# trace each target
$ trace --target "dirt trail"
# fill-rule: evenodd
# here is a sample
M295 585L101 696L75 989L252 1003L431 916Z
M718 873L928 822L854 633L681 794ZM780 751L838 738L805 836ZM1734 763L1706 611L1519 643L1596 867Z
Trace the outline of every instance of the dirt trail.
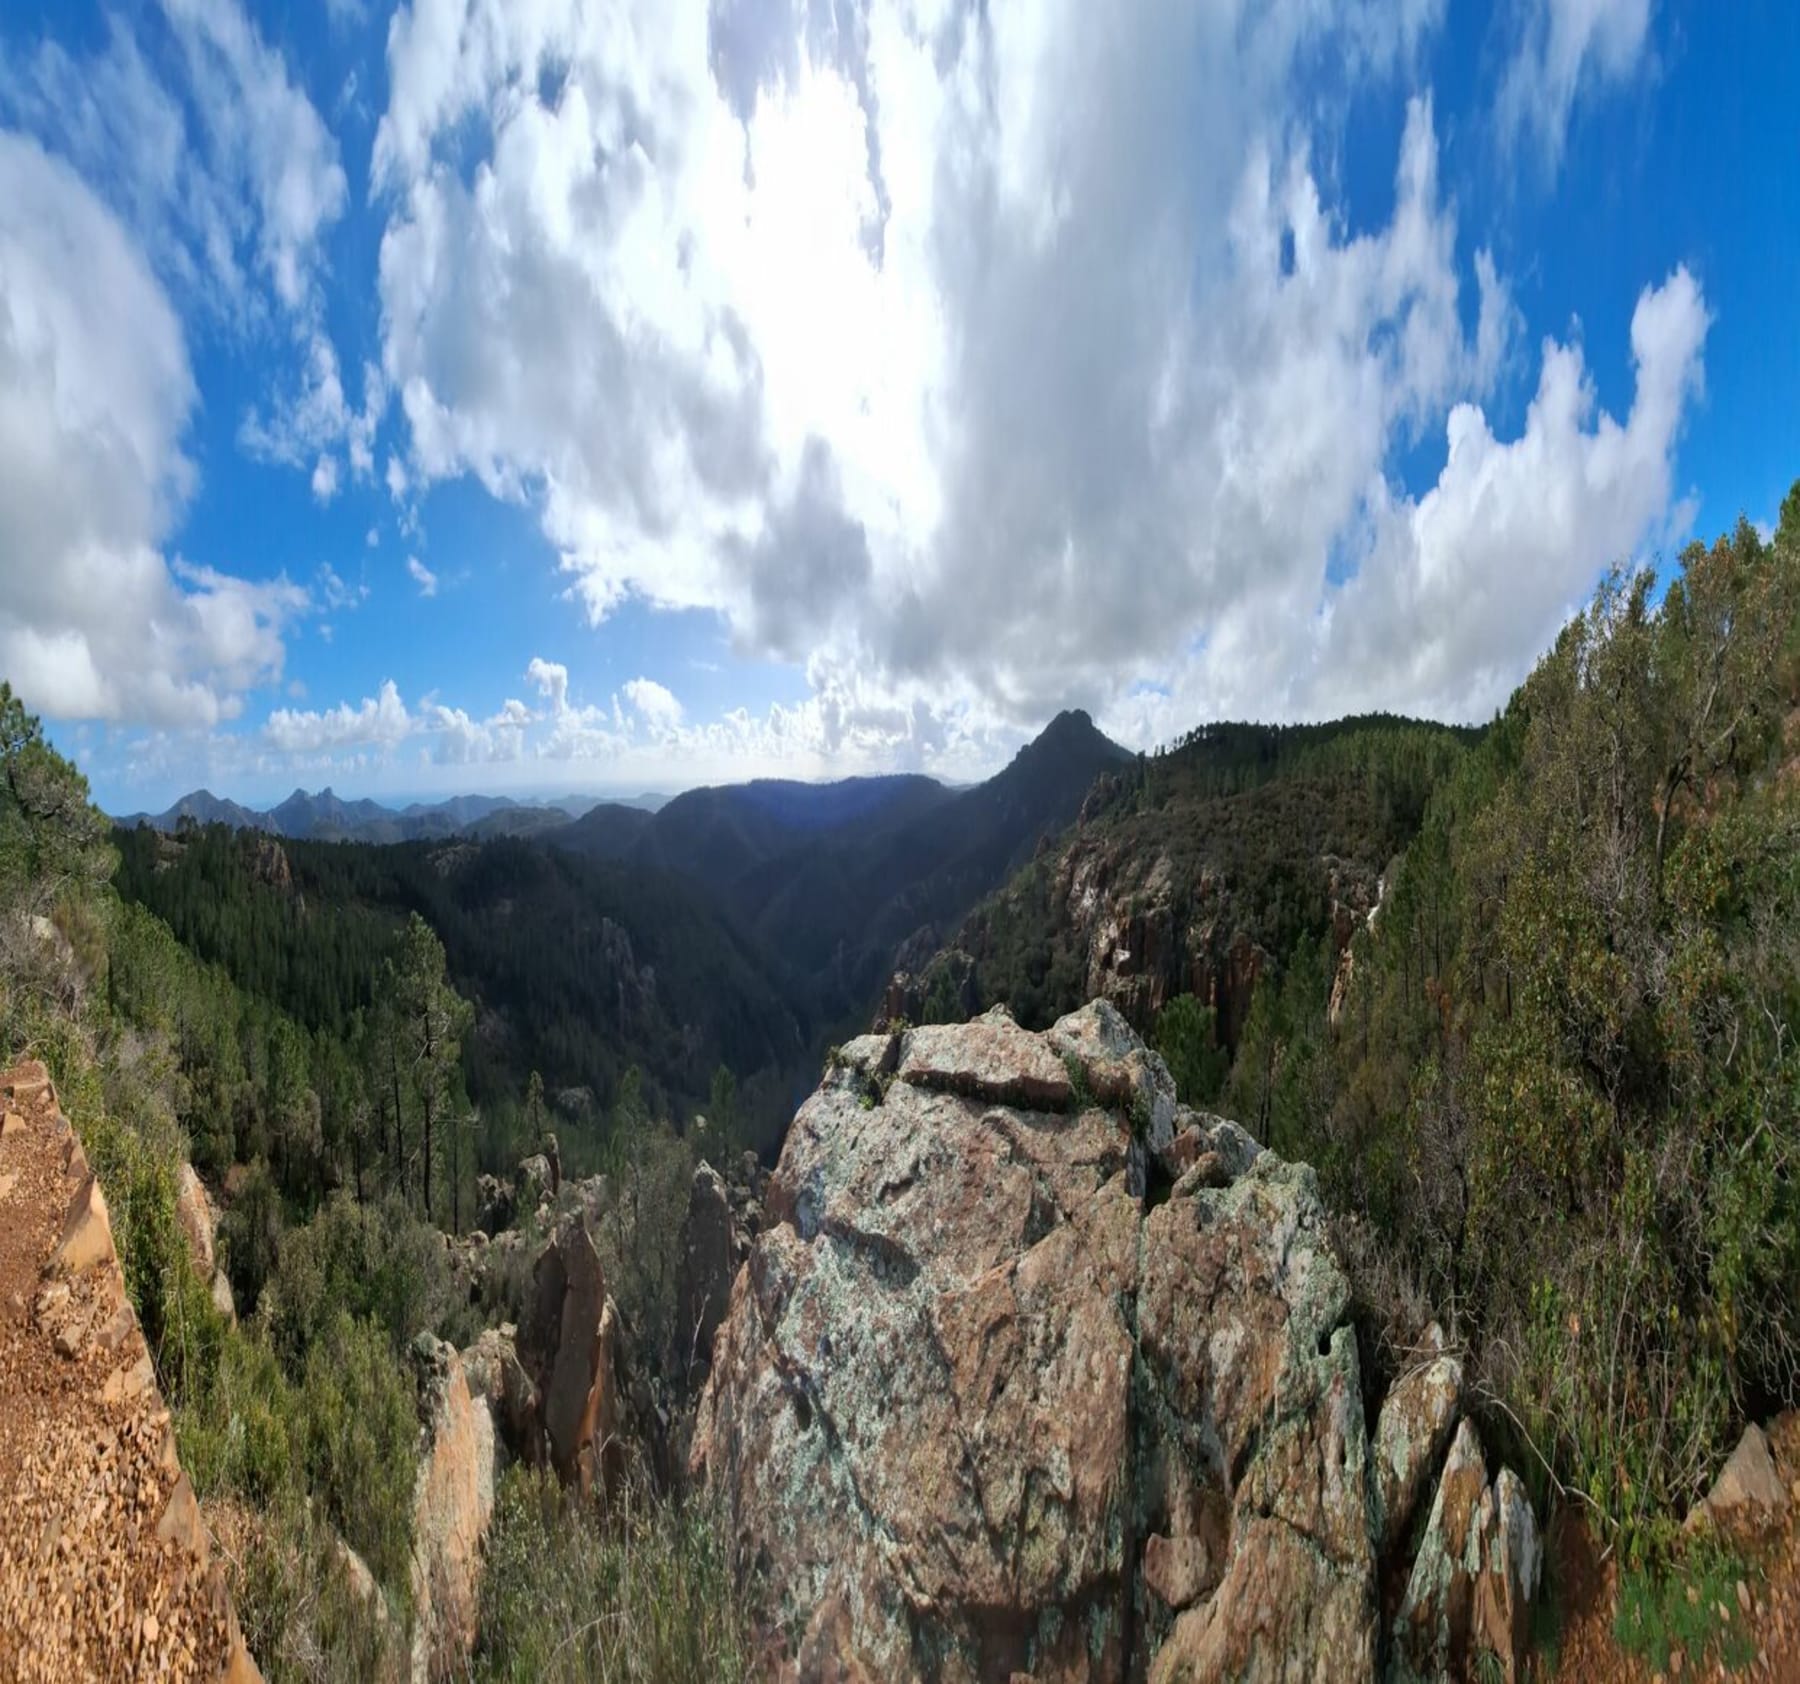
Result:
M1782 1523L1759 1536L1735 1539L1753 1573L1744 1583L1750 1607L1727 1607L1730 1618L1747 1626L1756 1658L1737 1672L1727 1671L1717 1662L1675 1666L1663 1675L1621 1649L1613 1633L1618 1577L1614 1563L1599 1564L1594 1546L1581 1526L1564 1527L1552 1538L1553 1568L1564 1588L1566 1612L1552 1684L1651 1684L1678 1679L1735 1680L1742 1684L1800 1684L1800 1414L1789 1413L1768 1428L1769 1442L1779 1476L1791 1495Z
M28 1681L223 1679L248 1684L260 1676L244 1647L188 1481L179 1468L172 1425L157 1388L150 1356L124 1293L105 1203L41 1065L28 1063L0 1075L0 1517L0 1679Z

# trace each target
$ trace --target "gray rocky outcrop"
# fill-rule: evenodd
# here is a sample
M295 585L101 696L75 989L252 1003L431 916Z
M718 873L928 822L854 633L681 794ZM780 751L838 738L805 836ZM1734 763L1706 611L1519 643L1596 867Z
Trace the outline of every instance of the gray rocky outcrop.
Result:
M1463 1381L1461 1362L1444 1351L1442 1331L1434 1324L1427 1330L1424 1353L1396 1379L1379 1411L1373 1449L1378 1540L1385 1553L1401 1544L1427 1480L1439 1465L1460 1412Z
M1330 1248L1314 1173L1262 1150L1235 1124L1179 1108L1167 1072L1110 1006L1096 1002L1038 1036L996 1012L970 1023L862 1037L842 1048L795 1120L766 1194L767 1224L735 1278L691 1442L690 1473L725 1505L733 1550L772 1630L790 1634L786 1677L976 1680L1374 1679L1387 1658L1378 1601L1387 1516L1433 1477L1445 1425L1440 1374L1396 1400L1386 1437L1367 1428L1347 1281ZM1485 1562L1518 1564L1483 1631L1512 1616L1535 1580L1535 1534L1513 1484L1488 1490Z

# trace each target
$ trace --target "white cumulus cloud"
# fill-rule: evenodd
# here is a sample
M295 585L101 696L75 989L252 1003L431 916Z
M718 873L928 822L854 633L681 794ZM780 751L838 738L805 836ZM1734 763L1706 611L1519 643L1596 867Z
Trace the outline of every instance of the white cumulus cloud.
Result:
M354 706L344 702L324 711L281 709L271 711L262 733L270 745L289 754L314 754L323 751L365 746L392 747L408 739L418 727L392 679L382 683L377 695Z
M683 716L682 705L669 689L657 681L642 676L626 682L622 688L626 699L641 717L653 727L665 729L679 725Z
M161 546L196 477L181 443L196 396L183 333L165 295L124 228L68 166L22 135L0 132L0 667L33 705L54 717L207 727L240 711L243 690L281 676L284 625L307 606L307 592L282 580L254 582L167 557Z
M1496 113L1502 136L1510 142L1531 140L1552 171L1560 162L1571 116L1578 97L1585 91L1622 83L1639 71L1648 56L1652 0L1520 0L1516 7L1519 40L1502 78Z
M415 556L408 555L406 564L408 573L419 589L419 594L427 598L434 597L437 593L439 581L436 574Z
M1530 662L1557 606L1670 514L1674 441L1699 373L1705 311L1691 282L1690 343L1639 359L1640 393L1626 424L1595 416L1591 386L1555 352L1523 438L1496 440L1486 410L1522 325L1505 277L1481 243L1461 244L1428 96L1409 104L1389 215L1351 227L1318 168L1302 77L1333 61L1357 87L1395 100L1442 8L1289 0L1254 8L913 5L505 5L498 0L415 0L396 14L372 174L388 222L380 253L384 372L410 436L395 495L463 474L533 509L591 619L628 601L721 614L739 652L805 664L821 752L844 757L875 740L895 759L1016 733L1077 700L1130 724L1153 691L1231 712L1332 711L1362 700L1472 714ZM1447 611L1495 592L1493 547L1451 542L1452 514L1555 442L1583 452L1531 532L1531 586L1483 621ZM1619 75L1644 49L1627 8L1534 0L1523 38L1563 114L1587 75ZM1417 507L1390 467L1401 452L1447 427L1454 455Z

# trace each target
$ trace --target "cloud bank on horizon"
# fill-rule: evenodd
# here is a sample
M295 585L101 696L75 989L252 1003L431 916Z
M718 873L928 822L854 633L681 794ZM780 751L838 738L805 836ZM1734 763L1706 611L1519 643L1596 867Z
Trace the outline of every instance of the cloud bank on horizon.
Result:
M67 41L46 29L0 64L0 672L57 723L91 722L166 779L419 778L476 764L542 785L674 783L768 771L985 770L1062 705L1086 704L1113 734L1142 747L1212 716L1315 717L1376 707L1465 719L1491 713L1609 562L1679 541L1693 518L1676 455L1701 393L1712 310L1697 273L1680 260L1635 278L1624 345L1590 346L1569 321L1532 335L1503 261L1444 184L1451 145L1553 194L1573 121L1656 70L1651 0L1522 0L1483 51L1499 62L1493 102L1445 117L1428 76L1447 27L1443 0L979 6L964 0L408 0L388 20L374 61L304 74L240 0L170 0ZM420 613L486 590L534 593L558 612L556 642L457 651L409 698L379 652L334 659L332 629L379 611L341 546L306 568L269 569L248 526L239 553L187 559L187 523L239 470L296 475L321 522L355 506L372 554L394 532L383 590L396 639L430 637ZM649 636L610 680L584 669L591 639L695 610L717 618L724 666L792 671L789 697L697 710ZM519 515L538 543L529 565L445 564L425 543L457 519L443 499L472 489ZM1350 216L1345 134L1371 101L1394 117L1380 153L1357 142L1375 211ZM226 414L233 448L196 469L193 428ZM1590 354L1625 360L1617 400L1603 403ZM344 300L373 292L372 342L359 344Z

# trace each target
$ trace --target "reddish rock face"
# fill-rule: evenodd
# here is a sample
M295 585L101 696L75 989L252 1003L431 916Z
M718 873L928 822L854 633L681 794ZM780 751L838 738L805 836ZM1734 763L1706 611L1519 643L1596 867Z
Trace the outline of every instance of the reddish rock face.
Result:
M1147 1138L1167 1073L1115 1014L1090 1008L1037 1037L996 1016L848 1047L795 1120L768 1195L771 1222L736 1280L695 1431L691 1470L727 1503L741 1565L764 1597L770 1628L795 1634L799 1678L1121 1680L1131 1677L1372 1677L1376 1616L1368 1451L1346 1282L1327 1248L1313 1174L1260 1152L1235 1125L1179 1110L1154 1129L1165 1142L1184 1134L1195 1166L1154 1209L1144 1203Z
M459 1675L473 1646L477 1626L482 1544L494 1508L497 1450L493 1420L485 1399L470 1392L462 1357L427 1334L420 1338L421 1355L429 1366L426 1386L427 1440L417 1477L414 1501L412 1588L415 1608L412 1671L417 1682Z
M531 1373L541 1402L541 1425L550 1461L563 1481L577 1486L584 1494L613 1486L627 1459L626 1408L619 1376L620 1348L618 1310L607 1292L597 1252L583 1221L567 1220L537 1262L535 1311L521 1334L520 1356Z

